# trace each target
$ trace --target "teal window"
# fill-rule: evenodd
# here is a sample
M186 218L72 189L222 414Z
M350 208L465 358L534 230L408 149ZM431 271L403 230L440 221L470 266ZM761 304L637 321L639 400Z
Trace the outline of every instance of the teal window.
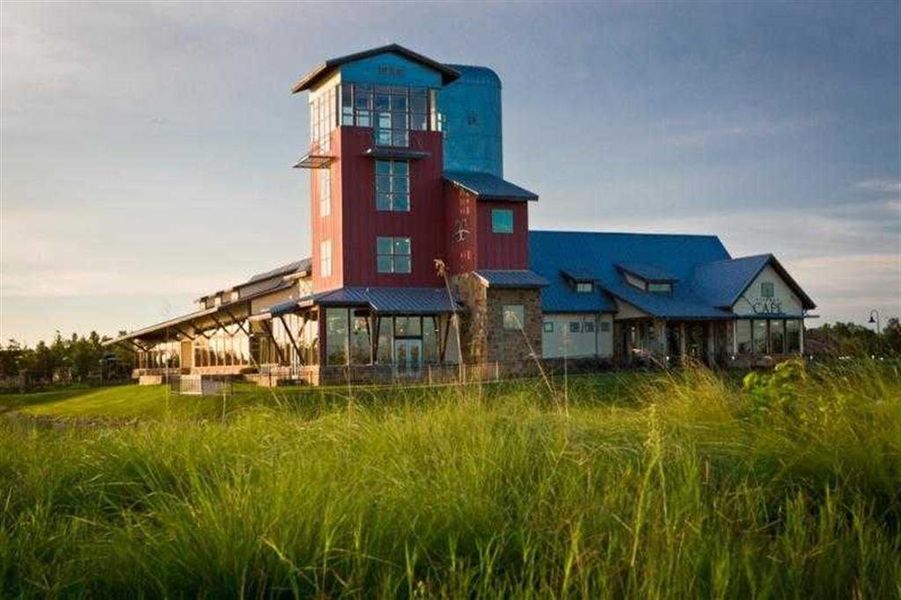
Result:
M773 282L762 282L760 287L760 291L761 297L766 298L773 298L775 294L774 293L774 286Z
M376 208L380 211L393 211L406 212L410 210L410 188L409 183L410 177L408 161L378 160L375 162L376 178L375 184L376 200Z
M411 241L409 237L377 237L377 271L380 273L388 273L407 274L411 273L412 268L411 261Z
M593 282L576 282L575 287L575 291L579 293L589 293L593 292Z
M492 209L491 214L492 232L495 233L512 234L514 230L513 215L512 209Z

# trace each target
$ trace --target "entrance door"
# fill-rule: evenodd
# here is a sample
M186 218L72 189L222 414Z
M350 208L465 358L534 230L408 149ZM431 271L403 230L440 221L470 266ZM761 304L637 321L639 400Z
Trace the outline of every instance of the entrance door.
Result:
M396 339L394 342L395 358L395 365L398 375L405 376L415 376L420 373L422 364L422 341L418 339Z

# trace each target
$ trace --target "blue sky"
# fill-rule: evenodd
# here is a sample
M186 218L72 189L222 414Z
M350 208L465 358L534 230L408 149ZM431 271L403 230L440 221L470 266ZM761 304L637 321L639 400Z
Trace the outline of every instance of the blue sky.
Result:
M189 311L192 298L309 253L308 173L289 169L308 141L306 97L289 95L289 87L300 75L327 58L394 41L444 62L483 64L496 69L503 81L506 177L542 196L531 212L532 228L716 233L735 256L773 251L816 300L823 320L865 320L870 308L879 308L884 319L901 314L901 16L898 3L807 3L363 4L41 4L4 2L0 8L0 115L2 226L0 339L15 338L33 343L57 330L114 333Z

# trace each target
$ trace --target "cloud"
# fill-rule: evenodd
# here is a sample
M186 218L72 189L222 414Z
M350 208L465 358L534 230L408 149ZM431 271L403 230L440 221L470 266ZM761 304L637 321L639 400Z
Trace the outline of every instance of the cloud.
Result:
M869 192L892 194L896 195L901 194L901 179L881 178L872 178L860 181L854 184L855 188Z

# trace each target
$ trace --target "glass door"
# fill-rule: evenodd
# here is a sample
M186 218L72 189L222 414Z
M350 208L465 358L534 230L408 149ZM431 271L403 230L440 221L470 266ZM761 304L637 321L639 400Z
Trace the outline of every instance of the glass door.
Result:
M422 363L422 341L419 339L396 339L394 343L395 357L395 365L398 375L405 376L414 376L420 374Z

